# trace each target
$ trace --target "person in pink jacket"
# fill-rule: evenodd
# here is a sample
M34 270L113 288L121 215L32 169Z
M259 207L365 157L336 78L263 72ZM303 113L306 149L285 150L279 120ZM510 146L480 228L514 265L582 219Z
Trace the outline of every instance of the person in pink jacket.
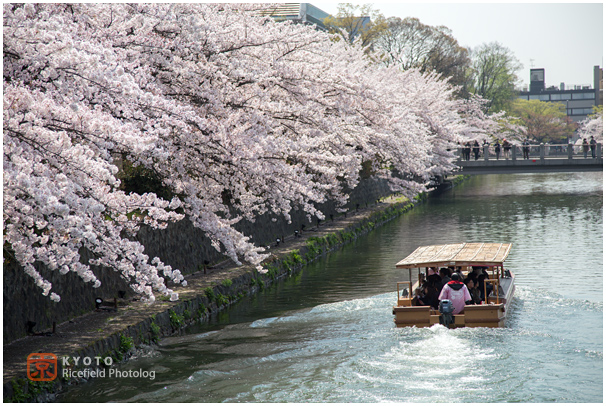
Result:
M472 301L471 296L467 288L464 283L460 281L460 277L458 273L454 272L451 276L451 281L444 285L441 291L439 296L439 300L450 299L454 307L453 314L458 314L462 312L466 303Z

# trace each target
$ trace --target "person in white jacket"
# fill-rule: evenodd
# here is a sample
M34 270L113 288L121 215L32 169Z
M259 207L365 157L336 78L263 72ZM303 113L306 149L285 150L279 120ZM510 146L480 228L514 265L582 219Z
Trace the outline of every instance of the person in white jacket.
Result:
M451 281L444 285L441 291L439 296L439 300L450 299L454 307L453 314L458 314L462 312L466 303L469 302L470 304L472 299L467 287L465 285L460 279L460 275L456 272L451 275Z

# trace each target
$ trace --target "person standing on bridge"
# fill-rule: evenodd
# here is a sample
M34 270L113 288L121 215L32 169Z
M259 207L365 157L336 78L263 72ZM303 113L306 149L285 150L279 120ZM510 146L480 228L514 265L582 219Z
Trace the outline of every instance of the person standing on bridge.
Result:
M471 146L470 142L467 142L464 147L463 152L464 150L464 159L467 161L469 161L471 156Z
M582 144L582 148L584 156L584 158L587 158L588 153L589 149L589 145L586 139L587 138L584 138Z
M503 139L503 143L504 155L506 159L509 159L509 155L511 148L511 144L505 139Z
M473 146L473 151L475 160L477 161L479 157L480 151L480 146L477 140L475 140Z
M591 139L589 143L590 145L592 156L592 158L596 158L596 147L597 143L594 138L594 136L591 136Z
M497 161L498 160L500 155L501 150L501 146L498 139L497 139L494 145L495 152L496 156Z
M523 153L523 158L525 159L529 159L529 153L530 147L529 140L527 139L525 139L523 143L523 149L522 147Z

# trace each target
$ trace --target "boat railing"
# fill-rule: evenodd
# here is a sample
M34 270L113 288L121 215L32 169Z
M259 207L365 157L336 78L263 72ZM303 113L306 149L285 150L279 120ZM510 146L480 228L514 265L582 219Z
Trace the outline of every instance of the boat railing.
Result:
M412 285L410 281L406 281L404 282L397 282L397 293L398 297L397 302L398 306L412 306ZM404 293L402 296L400 293L402 289L401 286L407 286L407 291L406 293L407 297L404 297Z
M492 292L496 292L496 304L500 303L499 299L500 283L499 279L495 279L485 279L484 282L484 296L486 299L486 303L488 303L489 302L487 292L487 284L491 282L494 282L493 288Z
M397 282L397 290L398 300L400 300L401 296L400 297L401 285L407 285L408 287L407 291L408 297L406 298L410 299L412 298L411 294L412 286L411 288L411 283L410 281L407 281L403 282Z

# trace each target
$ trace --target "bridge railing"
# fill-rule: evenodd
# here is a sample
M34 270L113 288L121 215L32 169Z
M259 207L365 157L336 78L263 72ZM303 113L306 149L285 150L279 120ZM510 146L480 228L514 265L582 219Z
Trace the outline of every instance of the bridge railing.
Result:
M472 160L519 159L529 159L534 160L556 158L581 159L594 159L591 148L590 147L586 153L581 145L567 144L534 144L530 145L512 145L511 149L507 151L501 146L500 152L498 158L495 150L494 145L484 145L479 147L479 153L475 153L473 147L469 149L458 147L458 156L460 161ZM603 148L601 143L597 143L595 149L595 158L603 158Z

